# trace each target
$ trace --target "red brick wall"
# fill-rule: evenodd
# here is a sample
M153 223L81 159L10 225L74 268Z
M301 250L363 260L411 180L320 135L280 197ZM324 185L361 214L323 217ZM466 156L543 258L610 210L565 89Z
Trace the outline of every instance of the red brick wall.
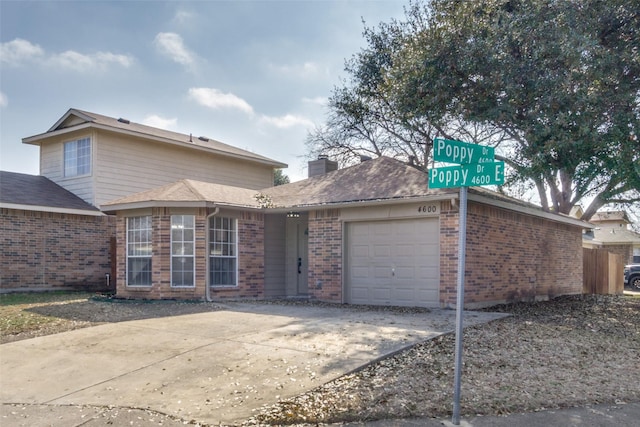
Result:
M211 287L211 297L215 299L222 298L249 298L260 299L264 297L264 214L253 212L243 212L238 220L238 250L239 254L238 261L238 286L233 288L223 288Z
M342 242L343 238L342 223L339 219L341 211L335 209L331 210L323 210L311 212L309 216L309 251L308 284L310 296L322 301L337 302L342 302L342 265L343 261L342 250Z
M580 294L582 290L582 245L581 230L575 227L487 205L470 202L468 206L467 227L467 243L465 277L465 306L470 307L486 306L498 303L538 299L546 299L565 294ZM450 228L457 228L457 219L450 218L443 212L441 220L441 302L446 306L454 306L457 271L453 272L449 261L457 261L457 253L447 239L455 234Z
M117 296L124 298L163 299L186 299L201 300L206 298L207 270L208 257L206 248L208 226L207 221L207 210L199 209L195 215L195 238L196 242L195 257L196 268L195 287L171 287L171 277L170 226L171 216L168 209L157 208L153 211L152 220L153 234L152 287L126 287L126 217L118 217L118 279ZM211 287L210 297L214 299L233 298L262 298L264 294L264 217L262 213L243 212L238 219L238 286L226 288L220 287Z
M89 216L8 209L0 209L0 218L1 251L0 260L0 287L3 291L16 290L50 290L70 288L80 290L104 290L106 286L105 274L110 273L110 238L115 234L115 218L108 216Z

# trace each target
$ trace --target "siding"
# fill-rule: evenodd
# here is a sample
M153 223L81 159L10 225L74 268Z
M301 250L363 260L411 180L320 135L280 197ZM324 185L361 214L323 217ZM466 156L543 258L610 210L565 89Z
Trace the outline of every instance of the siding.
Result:
M96 205L131 194L174 182L185 178L253 189L261 189L271 186L273 181L273 172L272 167L215 155L137 138L123 139L121 135L105 132L99 132L96 154L98 165L95 169L96 181Z
M94 197L94 181L96 150L95 138L93 133L85 130L81 132L75 132L63 135L45 144L40 147L40 175L44 176L81 198L89 204L96 205ZM64 174L63 146L65 142L74 140L90 136L91 140L92 159L91 174L86 176L66 178Z

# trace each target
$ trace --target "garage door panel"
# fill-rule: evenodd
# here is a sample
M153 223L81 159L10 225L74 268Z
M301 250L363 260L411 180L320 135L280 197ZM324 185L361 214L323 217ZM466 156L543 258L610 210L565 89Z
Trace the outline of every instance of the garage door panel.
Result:
M346 286L346 302L357 304L400 305L409 306L439 306L439 218L427 218L422 219L377 221L349 223L347 227L347 241L349 246L347 263L349 271Z
M373 247L373 256L376 257L389 257L391 256L392 248L390 245L386 244L374 244Z

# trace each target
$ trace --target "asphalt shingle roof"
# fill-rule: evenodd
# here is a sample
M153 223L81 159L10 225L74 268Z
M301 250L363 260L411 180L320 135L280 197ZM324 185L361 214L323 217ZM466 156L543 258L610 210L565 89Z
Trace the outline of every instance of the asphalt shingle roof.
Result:
M304 180L262 190L263 194L269 196L275 206L290 207L298 207L316 205L324 205L341 203L397 199L408 199L432 195L447 194L457 190L441 190L428 188L428 174L394 159L386 157L380 157L356 165Z
M34 143L47 135L63 129L70 129L77 126L82 126L89 122L98 125L110 128L117 131L131 132L146 136L158 138L185 145L187 147L196 147L251 160L273 165L278 168L286 167L286 164L274 160L209 138L184 134L157 128L125 120L115 118L95 113L72 108L50 129L45 133L22 139L26 143Z
M0 171L0 202L8 204L36 206L93 211L99 212L99 209L91 205L72 193L45 177L4 171Z
M101 206L105 211L117 205L123 205L152 202L156 202L161 205L164 202L207 202L222 205L242 207L259 208L258 200L254 197L259 193L255 190L186 179L185 179L157 188L137 193L115 200L106 203Z

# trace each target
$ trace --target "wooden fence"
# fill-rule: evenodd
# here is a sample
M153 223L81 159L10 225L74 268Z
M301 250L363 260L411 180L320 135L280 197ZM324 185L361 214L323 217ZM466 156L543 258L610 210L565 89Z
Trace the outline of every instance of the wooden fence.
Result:
M611 253L603 249L589 249L583 248L583 293L588 294L622 294L624 290L623 277L623 270L624 264L620 255Z

